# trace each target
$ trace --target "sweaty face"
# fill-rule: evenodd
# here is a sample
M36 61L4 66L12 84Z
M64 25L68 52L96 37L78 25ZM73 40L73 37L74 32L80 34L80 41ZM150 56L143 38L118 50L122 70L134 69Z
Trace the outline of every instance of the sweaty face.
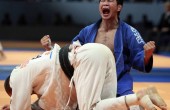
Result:
M115 0L100 0L99 8L100 14L103 20L104 19L113 19L111 18L119 17L117 15L119 11L117 1Z

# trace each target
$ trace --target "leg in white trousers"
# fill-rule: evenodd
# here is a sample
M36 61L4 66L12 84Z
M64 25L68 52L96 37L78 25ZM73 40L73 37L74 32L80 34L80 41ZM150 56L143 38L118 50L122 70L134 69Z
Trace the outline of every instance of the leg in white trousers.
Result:
M80 48L76 51L77 55L76 56L76 61L75 63L76 67L74 73L74 79L77 95L78 102L80 110L87 110L96 109L97 110L106 108L110 108L108 105L113 106L112 103L115 99L109 99L107 100L106 98L116 98L117 84L116 67L114 58L112 53L109 48L101 44L86 44ZM111 105L109 103L107 102L111 102Z

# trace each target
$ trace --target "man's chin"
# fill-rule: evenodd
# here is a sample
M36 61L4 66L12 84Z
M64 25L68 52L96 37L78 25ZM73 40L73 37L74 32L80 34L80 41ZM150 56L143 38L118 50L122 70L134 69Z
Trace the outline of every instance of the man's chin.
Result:
M111 18L106 17L102 17L103 20L109 20Z
M109 15L105 16L103 14L102 19L105 20L109 20L111 17Z

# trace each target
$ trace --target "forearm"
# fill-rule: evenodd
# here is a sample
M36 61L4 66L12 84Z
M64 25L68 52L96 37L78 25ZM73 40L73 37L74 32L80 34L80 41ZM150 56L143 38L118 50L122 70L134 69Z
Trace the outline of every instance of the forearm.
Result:
M149 62L152 56L144 56L144 64L147 65L148 65Z
M53 47L54 46L50 45L45 47L44 46L45 50L49 51L53 49Z
M145 71L145 72L149 73L147 72L150 72L153 66L153 57L152 55L149 59L145 59L147 60L146 63L144 58Z
M155 46L155 42L154 41L150 41L148 42L143 46L144 50L144 61L145 65L148 65L150 63L152 56L153 58L153 53L156 47Z

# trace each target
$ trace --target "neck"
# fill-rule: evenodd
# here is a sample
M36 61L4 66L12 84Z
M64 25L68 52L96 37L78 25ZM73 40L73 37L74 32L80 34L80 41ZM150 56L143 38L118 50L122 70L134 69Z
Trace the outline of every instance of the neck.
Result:
M113 30L113 29L117 29L119 24L118 23L118 19L112 20L106 20L102 19L102 21L100 27L106 31Z

